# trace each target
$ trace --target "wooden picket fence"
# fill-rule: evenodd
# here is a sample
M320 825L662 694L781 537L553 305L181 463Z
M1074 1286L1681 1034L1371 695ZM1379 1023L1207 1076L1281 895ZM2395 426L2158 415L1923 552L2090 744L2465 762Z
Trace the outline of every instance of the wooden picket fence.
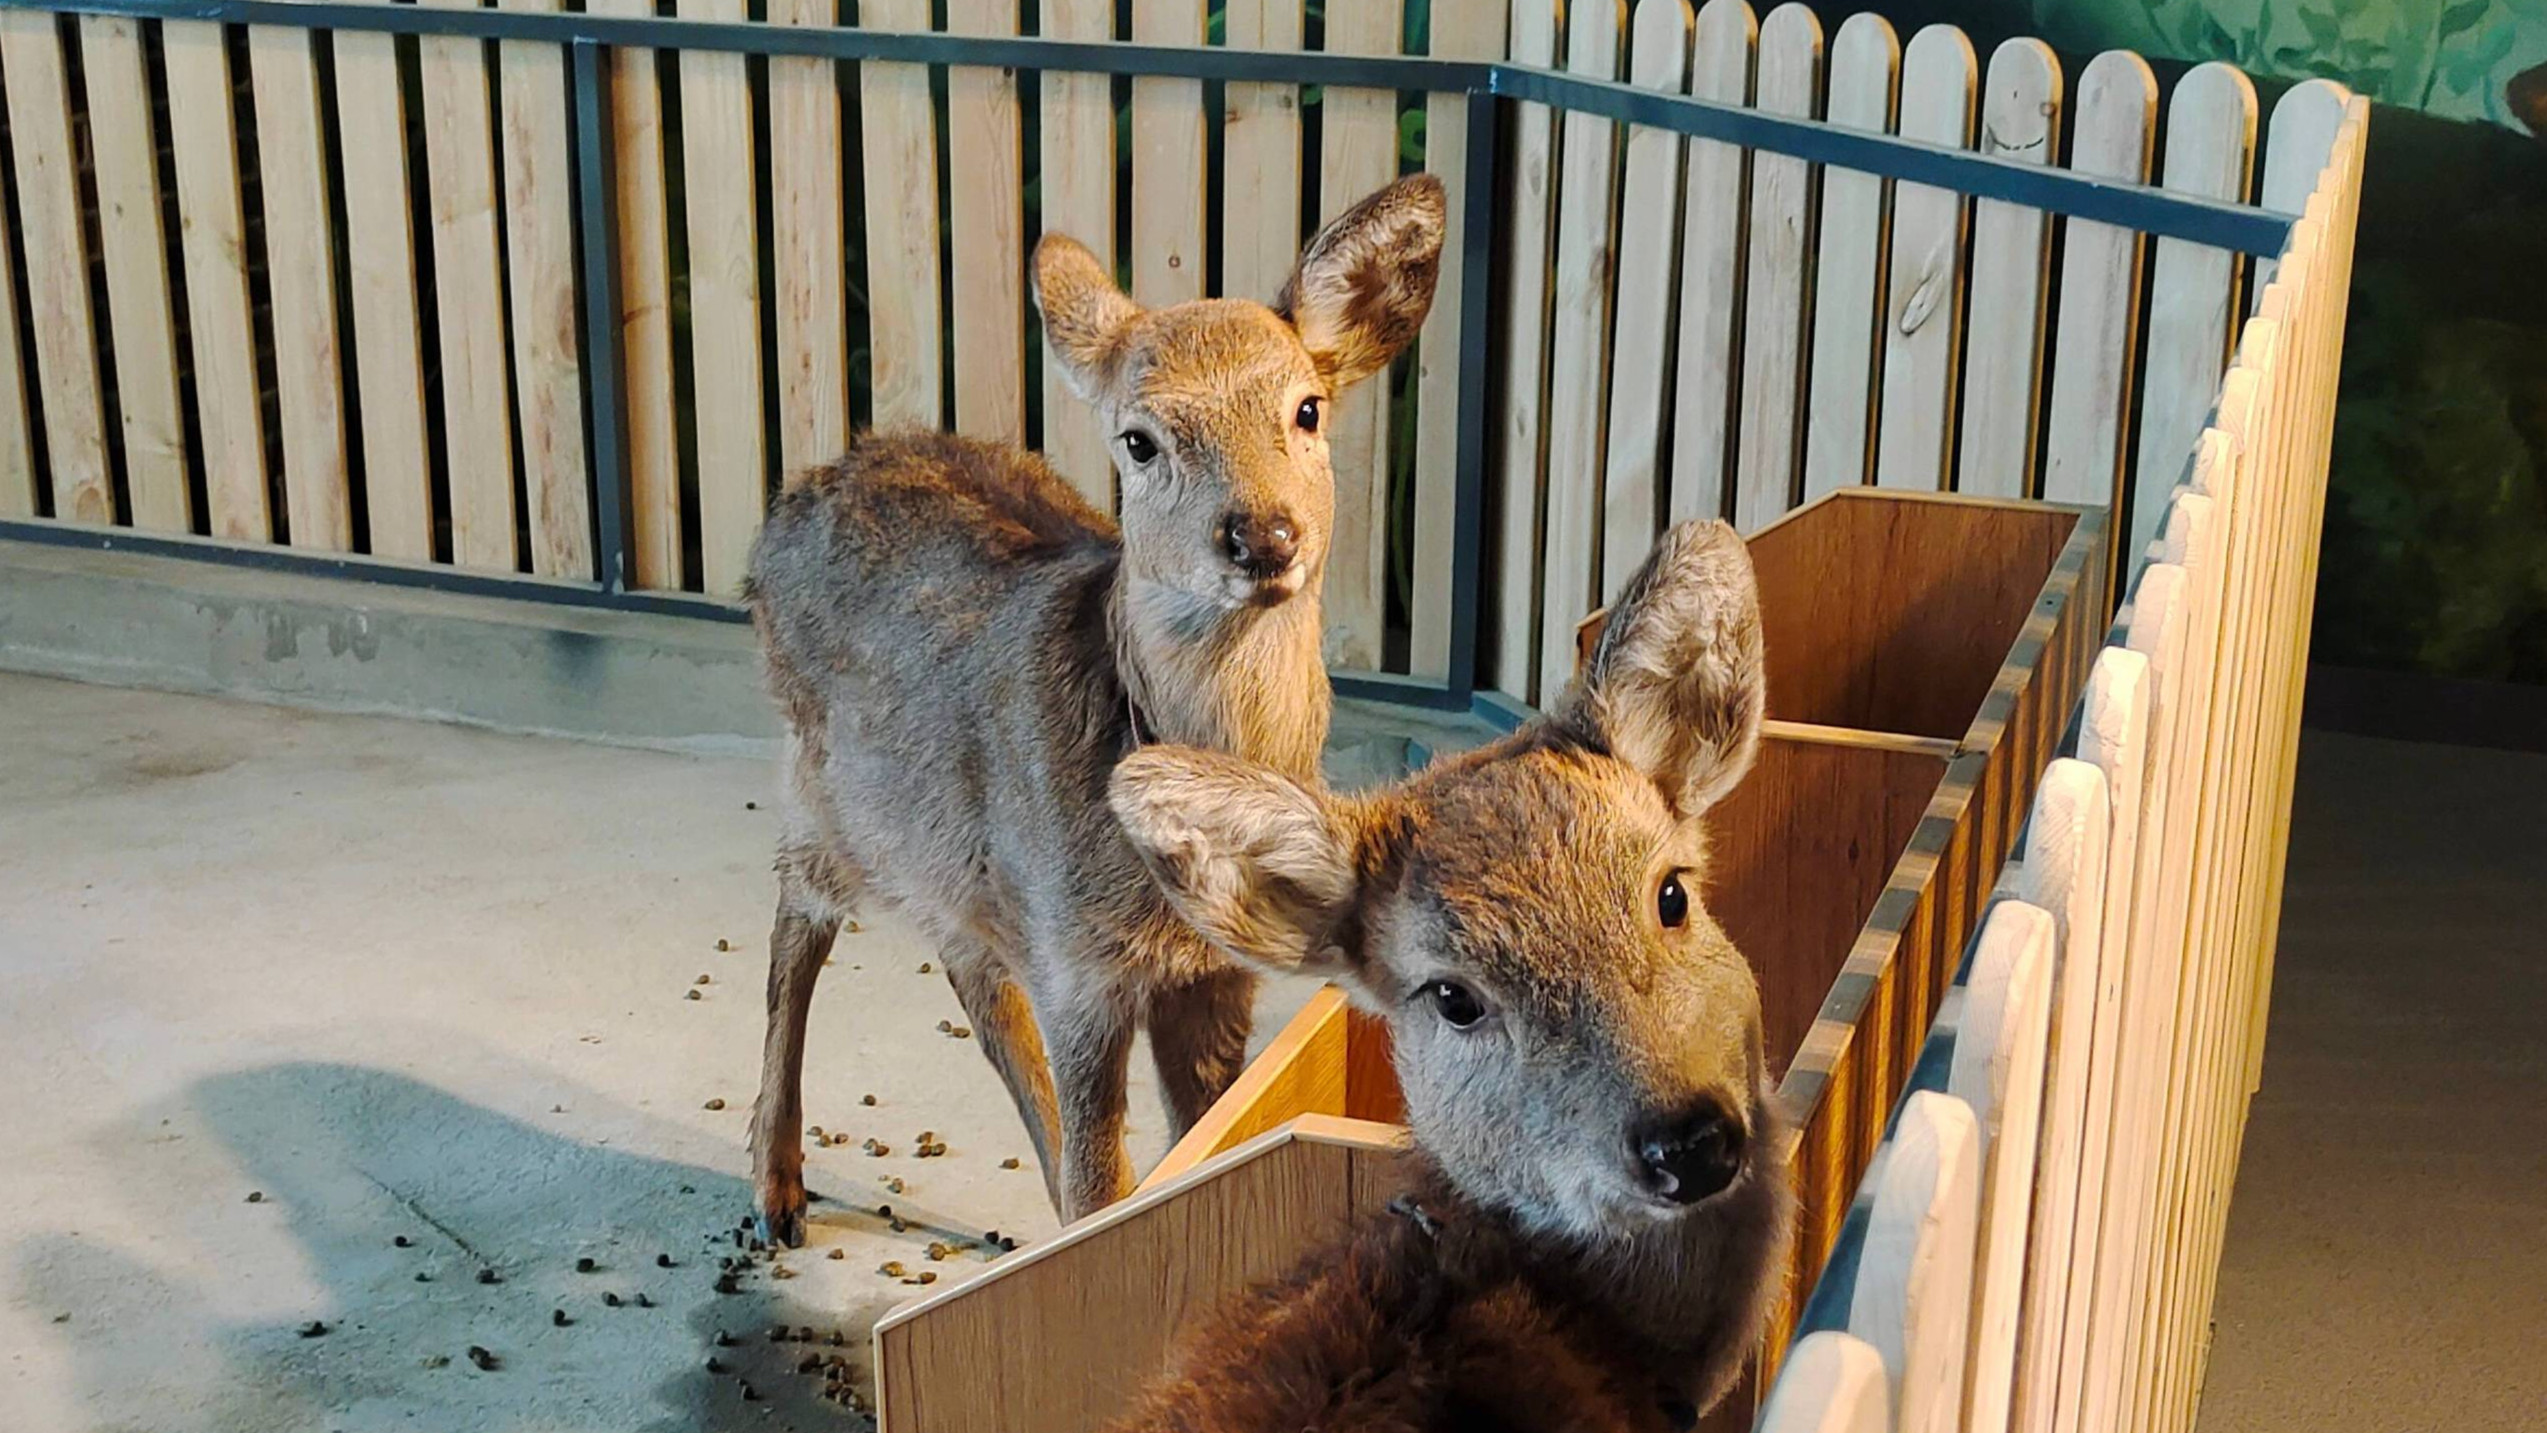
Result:
M2045 772L2026 834L1946 1004L1761 1418L1766 1430L2184 1430L2192 1425L2207 1355L2215 1276L2249 1099L2257 1083L2279 913L2305 659L2368 104L2321 80L2294 88L2277 104L2263 178L2266 202L2304 214L2284 253L2257 274L2259 294L2183 480L2168 494L2077 712L2068 755Z

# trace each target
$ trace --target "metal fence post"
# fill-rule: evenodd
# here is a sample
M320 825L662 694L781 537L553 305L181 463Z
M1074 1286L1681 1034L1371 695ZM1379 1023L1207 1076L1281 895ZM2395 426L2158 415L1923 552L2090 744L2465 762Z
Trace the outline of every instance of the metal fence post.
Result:
M1491 303L1495 253L1500 108L1492 91L1480 87L1467 93L1460 317L1456 486L1451 574L1452 593L1448 682L1460 708L1471 705L1478 678L1477 638L1483 589L1481 553L1490 448L1488 405Z
M626 449L627 418L621 302L617 193L608 54L601 44L580 37L571 45L578 160L578 204L581 228L585 340L591 433L589 446L598 577L605 593L619 593L627 589L632 546L629 507L629 471Z

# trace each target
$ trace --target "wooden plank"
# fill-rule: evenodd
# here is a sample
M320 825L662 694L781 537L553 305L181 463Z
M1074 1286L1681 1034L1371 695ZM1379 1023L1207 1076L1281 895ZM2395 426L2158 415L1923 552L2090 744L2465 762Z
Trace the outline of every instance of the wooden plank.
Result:
M1863 484L1870 474L1881 317L1884 311L1884 261L1890 221L1890 183L1874 175L1828 166L1823 171L1818 255L1814 267L1814 325L1803 490L1806 501L1838 488ZM1843 22L1832 44L1827 119L1832 124L1874 133L1892 132L1899 90L1901 46L1891 24L1872 12L1860 12Z
M343 170L353 345L362 419L362 447L369 547L373 555L422 562L436 556L413 230L414 198L409 169L408 130L395 36L340 29L333 36L339 152L366 157Z
M511 327L531 571L538 575L595 579L589 469L583 439L582 370L578 341L580 295L576 282L573 178L568 157L565 51L556 45L507 41L500 46L502 140ZM555 12L561 0L497 0L501 8Z
M1131 254L1132 296L1142 305L1156 307L1202 297L1205 293L1206 139L1201 81L1138 75L1132 80L1132 181ZM1131 0L1131 37L1136 43L1196 47L1206 42L1205 0ZM1385 0L1386 8L1395 12L1395 0ZM1336 36L1329 34L1329 48L1336 48Z
M1670 131L1630 125L1626 138L1620 209L1614 327L1609 348L1614 377L1609 394L1602 487L1601 602L1612 600L1651 552L1660 518L1657 483L1674 308L1683 141ZM1629 41L1629 81L1639 87L1678 94L1686 91L1693 17L1685 0L1638 0Z
M2350 96L2343 87L2331 81L2315 80L2291 88L2276 102L2267 136L2260 204L2285 213L2299 213L2318 184L2343 121ZM2277 261L2269 258L2257 261L2252 292L2257 304L2277 273Z
M1801 456L1807 252L1812 240L1814 186L1811 166L1800 159L1763 152L1752 157L1740 422L1737 449L1734 522L1748 531L1791 508L1797 499ZM1808 119L1817 117L1824 42L1819 20L1801 0L1789 0L1762 21L1755 106L1762 111Z
M1952 1054L1947 1090L1972 1108L1984 1141L1969 1359L1967 1365L1961 1433L2002 1433L2007 1425L2017 1346L2017 1332L2051 1010L2051 981L2059 945L2049 913L2016 900L1995 904L1982 926Z
M60 21L51 12L0 10L0 71L4 71L17 182L29 308L56 519L109 525L117 520L107 456L84 231L82 225Z
M628 472L633 585L644 590L678 589L684 584L683 521L675 421L679 408L673 385L668 221L663 144L662 89L655 50L623 49L613 51L612 118L620 247L622 382L628 416L625 450ZM653 0L587 0L594 13L652 16Z
M772 247L779 451L782 474L793 474L834 459L848 448L850 430L845 239L845 213L840 76L835 62L811 57L772 57L768 63ZM767 19L774 24L829 28L840 22L839 0L770 0Z
M1731 511L1737 317L1741 311L1749 151L1725 142L1695 138L1687 143L1672 469L1669 520L1724 517ZM1709 0L1697 14L1691 93L1697 97L1735 106L1750 103L1758 25L1746 0Z
M1238 1078L1139 1185L1139 1192L1178 1180L1206 1160L1267 1133L1303 1113L1345 1115L1349 1074L1347 1054L1349 999L1337 986L1321 987L1258 1055L1251 1059Z
M1392 457L1389 371L1383 370L1337 401L1327 427L1335 491L1335 517L1324 594L1326 656L1330 666L1375 671L1382 666L1389 578ZM1395 92L1325 87L1320 180L1320 221L1328 222L1396 177L1398 139ZM1402 0L1363 0L1329 11L1324 47L1330 54L1393 55L1399 52L1403 17ZM1191 209L1199 223L1200 204Z
M0 222L0 517L27 518L38 512L38 476L32 452L32 428L21 356L21 332L16 297L16 260L7 224ZM9 186L8 166L0 164L0 213L5 211Z
M1980 1192L1980 1135L1972 1111L1961 1099L1924 1089L1909 1096L1890 1140L1876 1183L1848 1319L1848 1331L1874 1347L1883 1358L1897 1427L1904 1433L1949 1433L1960 1409Z
M1572 624L1598 603L1602 400L1607 380L1615 233L1614 215L1618 125L1590 114L1570 113L1564 117L1549 401L1543 633L1538 688L1544 701L1562 689L1573 671ZM1573 74L1603 80L1619 78L1625 9L1620 0L1580 0L1571 8L1566 69Z
M441 424L448 475L454 563L464 566L515 571L519 558L513 498L513 463L499 249L498 204L484 47L477 39L428 37L419 40L427 165L432 203L432 229L441 372ZM471 0L418 0L446 8L476 8Z
M872 405L871 424L878 428L908 425L934 429L945 422L936 128L925 65L864 62L859 65ZM858 23L864 28L916 32L930 28L930 0L861 0Z
M324 136L319 110L311 32L297 28L249 27L248 40L264 209L289 539L294 547L343 551L352 545L336 304L333 240Z
M1969 329L1964 372L1965 395L1956 490L1988 496L2025 497L2032 491L2050 253L2049 215L2029 206L1985 199L1975 205ZM2064 76L2050 47L2035 39L2009 39L1994 50L1985 82L1979 148L1985 154L2020 163L2057 164Z
M79 18L87 113L115 363L125 478L132 526L189 533L193 523L184 426L179 404L175 329L169 291L168 254L161 217L161 192L150 110L153 91L145 67L137 20L93 15Z
M218 538L264 543L272 536L262 412L259 397L233 106L234 93L226 30L217 24L166 22L162 34L193 357L193 380L205 470L209 531Z
M750 548L765 511L768 481L761 371L763 332L759 300L757 174L749 75L744 55L688 51L680 56L683 137L703 584L708 596L732 598L746 573ZM680 0L677 13L684 18L738 21L748 18L746 0ZM921 184L896 187L891 202L906 215L934 208L920 197L936 193L933 164ZM927 295L934 300L934 264L926 272L890 270L892 285L928 283ZM885 254L896 252L880 248L870 253L870 277ZM875 240L875 204L868 208L870 242ZM875 339L881 395L882 342ZM935 254L934 224L928 246Z
M1788 1353L1757 1423L1760 1433L1891 1433L1889 1393L1881 1355L1869 1344L1846 1333L1826 1329L1800 1340Z
M1025 271L1022 154L1016 71L961 65L948 70L949 233L951 244L956 431L1012 445L1025 442ZM1015 36L1018 32L1018 0L947 0L947 32L983 36Z
M2122 467L2128 435L2135 345L2138 337L2142 236L2128 229L2072 220L2066 226L2050 417L2042 492L2048 500L2118 505L2123 492ZM2088 63L2080 78L2077 127L2070 167L2076 172L2138 183L2148 176L2156 116L2157 83L2146 62L2127 51L2108 51Z
M1963 250L1967 205L1960 195L1923 185L1896 185L1890 253L1876 481L1884 486L1929 491L1944 487L1960 363L1964 273ZM1899 132L1906 138L1960 149L1972 146L1976 60L1968 37L1950 25L1929 25L1915 34L1905 53Z
M1450 587L1456 517L1462 306L1459 299L1464 284L1467 133L1466 96L1441 92L1426 100L1426 168L1443 182L1449 224L1437 273L1436 300L1427 316L1416 351L1417 424L1408 670L1414 675L1438 679L1449 675L1452 592ZM1433 0L1430 52L1436 58L1501 59L1505 53L1506 0Z
M1542 572L1540 564L1552 285L1550 275L1556 171L1553 110L1523 103L1513 109L1508 230L1509 262L1498 303L1505 368L1496 492L1497 524L1494 535L1494 642L1485 656L1483 680L1509 697L1526 702L1537 699ZM1563 0L1513 0L1509 54L1515 63L1553 68Z
M2187 475L2226 362L2242 260L2237 254L2171 238L2155 242L2137 462L2127 552L2138 552L2156 536L2169 493ZM2245 203L2252 174L2257 110L2253 85L2240 70L2216 61L2197 66L2178 80L2169 99L2166 148L2159 182L2170 191Z
M1115 272L1117 140L1110 76L1048 72L1042 74L1040 187L1042 232L1064 234L1086 245L1108 274ZM1048 358L1042 361L1043 422L1042 445L1048 460L1102 511L1113 511L1115 474L1106 435ZM1109 41L1116 37L1113 0L1041 0L1041 32L1046 38ZM1297 235L1296 183L1291 233ZM1269 301L1277 290L1267 288L1258 297Z
M1299 84L1227 84L1222 125L1224 151L1222 292L1272 303L1291 271L1304 239L1300 203L1301 121ZM1230 49L1291 53L1303 49L1303 0L1229 0L1225 18L1225 46ZM1462 26L1436 40L1457 42L1475 26L1476 0L1464 5L1441 5L1434 24ZM1447 266L1455 262L1454 244L1444 243L1442 294L1451 294ZM1428 138L1439 143L1438 112L1428 113ZM1456 307L1455 303L1435 306L1434 315ZM1443 175L1446 184L1456 181L1456 171ZM1495 15L1494 30L1500 36L1500 15Z

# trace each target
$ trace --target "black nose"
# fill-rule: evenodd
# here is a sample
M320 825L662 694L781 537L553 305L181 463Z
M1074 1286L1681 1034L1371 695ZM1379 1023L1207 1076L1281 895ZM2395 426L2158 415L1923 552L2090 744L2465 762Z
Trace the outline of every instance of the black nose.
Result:
M1649 1129L1637 1140L1637 1151L1651 1188L1658 1195L1680 1205L1696 1204L1724 1190L1742 1172L1745 1139L1740 1123L1713 1101L1702 1101L1676 1118Z
M1298 555L1297 527L1290 515L1279 511L1268 514L1231 513L1223 520L1223 547L1231 562L1242 571L1261 581L1277 577L1289 569Z

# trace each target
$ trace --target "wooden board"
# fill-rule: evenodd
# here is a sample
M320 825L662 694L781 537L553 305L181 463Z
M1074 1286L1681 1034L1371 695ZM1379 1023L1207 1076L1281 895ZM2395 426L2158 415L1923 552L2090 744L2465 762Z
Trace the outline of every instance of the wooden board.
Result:
M575 195L568 155L565 51L556 45L509 41L500 46L502 139L511 329L530 566L537 575L596 580L590 493L592 478L584 447L583 374L578 338L581 296L576 282ZM560 0L497 0L501 8L555 12Z
M679 589L684 584L684 534L672 358L668 219L664 160L662 88L654 50L622 49L613 52L612 118L620 249L622 384L628 416L624 450L629 473L628 515L633 552L632 585L642 589ZM652 0L587 0L594 13L652 16Z
M336 302L334 248L324 141L310 31L295 28L250 27L248 39L264 209L289 539L294 547L341 551L352 546Z
M1975 207L1969 330L1964 373L1965 394L1956 490L1983 496L2031 496L2050 255L2049 215L2029 206L1982 199ZM1980 152L2015 162L2057 164L2063 101L2063 73L2049 46L2036 39L2009 39L1993 51L1981 108Z
M1961 1100L1933 1091L1919 1091L1907 1100L1879 1176L1850 1307L1848 1331L1878 1350L1887 1372L1896 1427L1907 1433L1950 1433L1959 1416L1981 1177L1980 1135L1971 1110Z
M841 76L835 62L811 57L772 57L768 63L771 219L779 454L782 476L837 459L847 449L850 431L846 275ZM839 23L839 0L772 0L768 7L769 23L827 28Z
M52 487L55 519L107 525L117 520L107 453L88 274L87 247L82 229L64 56L58 18L49 12L0 10L0 72L5 75L31 327Z
M1042 232L1066 234L1088 247L1108 274L1115 273L1117 142L1110 76L1047 71L1042 75L1040 192ZM1115 474L1106 437L1085 405L1069 390L1056 365L1041 355L1043 415L1042 448L1052 464L1102 511L1113 511ZM1048 38L1105 41L1115 39L1113 0L1043 0L1040 6L1041 33Z
M126 17L91 15L78 19L88 125L120 411L123 467L132 526L185 534L193 525L185 431L179 404L176 331L172 312L156 147L150 114L153 90L145 68L139 22Z
M262 410L259 399L228 43L223 26L169 21L161 29L183 250L197 417L203 451L209 530L213 537L263 543L272 537Z
M2129 421L2135 344L2139 336L2142 237L2133 231L2071 219L2066 223L2059 318L2042 495L2053 501L2119 504ZM2109 51L2090 62L2080 77L2077 130L2070 167L2082 173L2139 183L2147 178L2156 117L2157 84L2146 62L2126 51Z
M1016 71L961 65L948 70L949 227L955 385L954 424L958 432L1006 444L1025 441L1025 272L1022 147ZM1018 0L947 0L946 23L949 34L1012 36L1018 33Z
M1553 214L1557 162L1553 112L1543 105L1513 105L1507 230L1508 262L1496 304L1504 361L1493 548L1494 640L1485 655L1483 681L1509 697L1526 703L1537 696L1542 575L1540 560L1543 519ZM1561 0L1514 0L1509 54L1515 63L1554 67Z
M1928 491L1944 488L1960 364L1964 274L1963 249L1968 203L1958 194L1922 185L1900 184L1894 198L1876 480L1886 487ZM1972 145L1976 60L1968 38L1955 27L1933 24L1916 33L1905 51L1899 132L1906 138L1961 149Z
M34 465L31 419L21 355L15 255L7 224L0 222L0 517L27 518L37 513L39 476ZM6 166L0 164L0 212L4 212L10 185Z
M1798 1342L1788 1356L1756 1424L1761 1433L1891 1433L1889 1393L1882 1357L1869 1343L1843 1332L1825 1329Z
M1658 486L1674 308L1683 141L1670 131L1631 125L1626 138L1619 223L1616 313L1609 354L1614 376L1608 396L1602 498L1602 568L1598 593L1604 603L1616 595L1652 549L1660 518ZM1629 80L1637 86L1677 94L1686 90L1692 23L1686 0L1638 0L1629 42Z
M1890 183L1874 175L1827 166L1822 175L1819 251L1814 267L1814 326L1803 479L1803 499L1866 482L1871 472L1873 426L1890 214ZM1842 23L1832 44L1827 120L1832 124L1874 133L1892 132L1899 90L1901 47L1892 26L1873 12L1859 12Z
M1223 115L1222 293L1272 303L1290 274L1304 238L1301 204L1301 85L1232 83L1225 87ZM1289 53L1303 49L1303 0L1230 0L1225 9L1225 45L1229 49ZM1473 25L1475 2L1462 6L1442 5L1436 25L1459 20ZM1450 294L1450 265L1456 262L1455 245L1444 244L1441 294ZM1455 202L1449 207L1454 221L1459 211Z
M416 194L410 177L407 117L395 36L340 29L333 36L339 152L367 157L344 170L348 265L369 547L375 556L427 562L435 557L432 475L423 374L413 223Z
M690 278L691 337L703 586L709 597L735 598L766 506L768 478L761 373L763 335L758 264L757 170L749 71L743 55L690 51L680 55L682 137ZM747 18L745 0L678 0L682 18L736 21ZM902 185L890 191L900 211L927 210L920 196L936 192L933 164L923 185ZM893 271L892 280L934 296L934 267L926 271ZM869 204L870 242L876 238L875 205ZM878 392L882 393L882 343L878 340Z
M925 65L865 62L858 65L863 159L866 284L870 329L872 427L937 427L945 422L936 124ZM858 23L867 28L925 32L930 26L929 0L862 0Z
M1138 75L1132 81L1131 295L1144 306L1157 307L1202 297L1205 293L1206 141L1201 81ZM1131 37L1136 43L1196 47L1206 42L1205 0L1131 0Z
M1961 1433L2003 1433L2008 1423L2040 1121L2057 939L2050 914L2017 900L1994 904L1977 939L1955 1039L1946 1090L1972 1108L1984 1139L1969 1352Z
M496 188L484 46L475 39L428 37L419 40L428 177L432 198L433 274L437 297L441 395L440 427L448 466L454 563L463 566L514 571L519 559L513 497L513 467ZM418 0L447 8L475 8L470 0Z
M1695 138L1687 142L1670 492L1667 519L1722 518L1731 511L1737 322L1741 309L1749 153L1736 144ZM1692 86L1693 96L1733 106L1751 101L1758 23L1745 0L1708 0L1696 18Z
M1807 284L1806 258L1812 244L1814 184L1811 166L1800 159L1762 152L1752 158L1739 435L1737 439L1734 522L1749 532L1792 507L1797 500L1801 457ZM1807 5L1791 0L1770 13L1761 25L1755 106L1762 111L1810 120L1818 116L1823 44L1821 25Z

